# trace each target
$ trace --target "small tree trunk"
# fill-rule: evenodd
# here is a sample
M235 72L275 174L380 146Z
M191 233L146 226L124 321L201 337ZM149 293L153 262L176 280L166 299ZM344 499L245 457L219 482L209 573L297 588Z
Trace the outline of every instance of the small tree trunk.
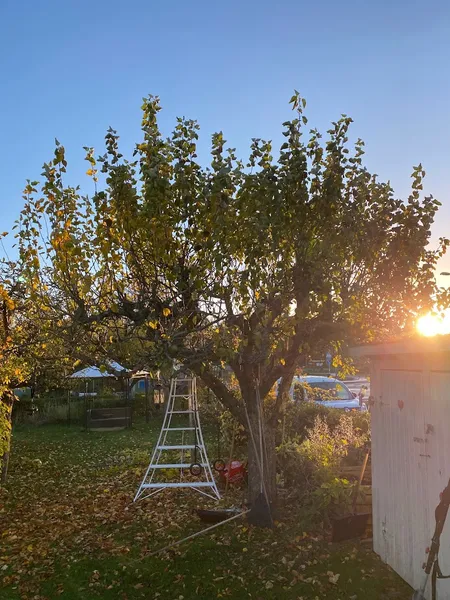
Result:
M275 427L263 422L260 427L259 419L257 415L249 414L251 428L250 432L247 424L248 440L248 484L249 502L252 507L256 505L260 502L262 497L267 500L272 517L276 508L276 499L277 494L276 485L276 474ZM260 431L262 434L262 444L261 442ZM252 523L258 524L257 520Z
M4 485L6 482L8 470L10 454L10 450L8 449L3 455L1 463L1 471L0 484Z
M14 398L14 394L8 391L1 396L0 401L0 467L1 471L0 476L0 483L3 484L6 482L9 462L11 441L12 415L12 410Z

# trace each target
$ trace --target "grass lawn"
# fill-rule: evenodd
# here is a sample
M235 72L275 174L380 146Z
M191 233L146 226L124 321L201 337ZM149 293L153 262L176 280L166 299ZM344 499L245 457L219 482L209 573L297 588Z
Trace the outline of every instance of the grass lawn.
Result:
M238 520L165 554L149 557L152 551L204 527L193 513L194 508L213 504L194 492L170 490L133 505L132 501L159 427L159 421L151 425L137 424L132 430L119 432L84 432L77 426L22 427L15 430L9 480L5 489L0 490L0 600L28 599L39 600L58 598L87 600L97 598L128 600L141 599L178 600L223 598L288 599L381 600L385 598L409 599L411 590L370 551L355 543L332 546L319 537L305 535L299 507L285 508L274 530L257 530ZM236 498L229 498L222 503L228 507L242 497L240 492Z

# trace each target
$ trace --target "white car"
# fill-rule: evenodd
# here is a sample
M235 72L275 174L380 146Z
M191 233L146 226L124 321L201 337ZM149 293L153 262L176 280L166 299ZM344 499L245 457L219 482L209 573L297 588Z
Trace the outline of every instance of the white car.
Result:
M317 404L332 408L336 408L348 411L354 410L363 411L367 410L366 404L360 401L357 395L351 392L345 384L337 379L324 376L295 376L290 391L290 397L294 400L294 393L296 386L301 385L304 389L304 400L308 401L307 387L314 389L315 398L311 399ZM323 399L320 399L321 395L320 390L323 390Z

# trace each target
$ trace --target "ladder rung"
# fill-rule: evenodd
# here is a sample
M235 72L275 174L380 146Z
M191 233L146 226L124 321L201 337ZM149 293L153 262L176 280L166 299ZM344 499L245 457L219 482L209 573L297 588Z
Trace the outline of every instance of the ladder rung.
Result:
M169 411L169 414L194 414L195 411L193 410L178 410L174 411Z
M185 394L172 394L171 398L184 398L189 399L187 398L193 397L193 394L187 393Z
M171 427L167 428L163 428L164 431L194 431L195 429L195 427Z
M177 488L188 487L186 488L199 487L210 487L214 488L214 483L210 482L186 482L182 483L156 483L144 484L140 487L147 489L155 488Z
M203 446L199 445L195 446L196 445L162 445L157 447L158 450L192 450L196 448L196 446L198 450L203 449Z
M159 464L153 465L152 464L151 469L164 469L162 468L173 469L190 468L191 464L173 463L175 464ZM209 465L206 463L199 463L201 467L206 467Z
M188 382L192 381L192 378L176 378L175 381L178 382Z

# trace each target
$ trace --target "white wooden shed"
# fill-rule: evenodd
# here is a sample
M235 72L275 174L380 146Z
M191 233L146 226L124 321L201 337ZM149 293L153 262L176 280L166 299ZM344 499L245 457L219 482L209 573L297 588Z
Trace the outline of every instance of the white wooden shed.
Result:
M423 579L422 568L435 526L434 511L439 501L440 494L450 480L450 335L431 338L420 338L385 344L361 346L352 350L353 357L371 357L372 469L374 551L415 589L419 587ZM441 540L440 565L444 574L450 573L450 513ZM450 600L450 580L442 580L438 582L438 600Z

